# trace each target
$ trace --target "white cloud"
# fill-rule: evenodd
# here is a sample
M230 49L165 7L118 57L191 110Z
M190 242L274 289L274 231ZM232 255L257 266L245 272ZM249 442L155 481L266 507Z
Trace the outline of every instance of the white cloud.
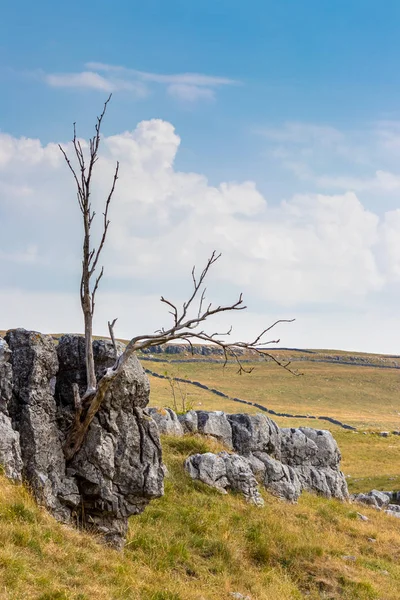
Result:
M259 128L254 131L265 138L268 148L268 155L289 171L298 179L309 184L318 189L365 192L372 195L397 193L400 189L400 173L396 172L400 159L400 123L395 121L380 121L360 130L340 131L339 129L324 125L296 122L285 123L280 127L269 127Z
M211 186L204 175L177 171L173 165L181 140L170 123L156 119L140 123L135 130L104 138L94 181L93 199L98 215L110 184L116 159L120 161L120 175L110 217L112 221L105 260L106 271L102 296L98 296L102 318L119 316L124 336L130 331L160 326L158 309L154 308L157 295L161 293L179 301L184 299L190 285L190 271L193 264L201 265L214 248L224 254L210 278L209 289L215 289L215 302L224 302L243 290L262 327L269 318L299 316L306 313L319 313L321 332L333 305L338 328L343 315L371 312L378 298L383 307L390 303L390 289L400 284L400 210L381 216L367 209L355 193L295 195L277 206L268 204L254 182L225 182ZM46 263L35 261L18 278L22 293L12 287L12 293L31 299L39 280L47 290L63 288L68 299L79 276L80 224L73 183L56 144L41 145L39 141L0 135L0 204L5 234L1 240L2 279L0 297L7 308L12 276L16 268L15 256L24 256L27 248L35 246L34 256L46 257ZM29 301L29 312L49 329L75 329L75 321L58 308L51 313L45 303ZM11 308L12 321L27 319L22 301ZM343 345L351 346L351 332L343 331ZM1 319L10 322L5 309ZM311 345L305 340L291 345ZM144 315L141 323L137 324L139 313ZM60 327L56 327L57 313L60 319Z
M163 85L170 96L187 103L192 103L203 100L209 101L215 99L216 89L222 86L230 86L239 83L234 80L227 78L195 73L169 74L160 74L130 69L120 66L111 65L95 62L85 64L87 70L75 73L66 73L46 74L42 72L35 74L51 87L61 87L73 89L80 89L84 88L108 92L123 91L132 92L137 98L146 97L149 93L151 84Z
M194 102L198 100L215 100L215 94L214 90L206 87L202 87L194 85L184 84L172 84L167 87L167 91L169 95L185 102Z

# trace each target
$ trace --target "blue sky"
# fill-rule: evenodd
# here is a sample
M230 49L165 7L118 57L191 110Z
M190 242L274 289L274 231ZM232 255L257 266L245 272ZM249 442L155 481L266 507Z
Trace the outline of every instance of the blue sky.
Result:
M220 243L226 262L215 281L216 291L223 294L243 288L249 300L250 316L239 327L240 335L276 316L296 316L296 326L280 334L285 345L322 346L396 352L399 336L396 309L400 282L400 219L398 211L400 186L400 2L394 1L351 0L259 1L240 2L233 0L56 3L43 0L35 4L20 0L3 6L0 30L0 196L2 281L0 289L0 303L13 307L1 327L20 325L49 330L79 327L79 309L69 318L49 309L40 293L63 295L61 302L70 305L79 268L79 232L73 202L74 191L51 144L70 140L72 121L77 121L81 137L89 136L94 118L109 92L114 93L105 124L104 172L114 159L124 157L126 178L122 177L115 233L107 252L108 278L104 283L104 305L99 307L98 331L103 331L112 298L126 320L120 335L129 335L130 329L163 317L150 307L158 282L183 295L187 264L201 260ZM177 254L185 247L185 258L176 258L173 284L164 279L165 266L158 259L168 251ZM137 322L129 310L133 302L144 316ZM118 251L132 257L121 266ZM24 298L30 297L31 309L27 312Z

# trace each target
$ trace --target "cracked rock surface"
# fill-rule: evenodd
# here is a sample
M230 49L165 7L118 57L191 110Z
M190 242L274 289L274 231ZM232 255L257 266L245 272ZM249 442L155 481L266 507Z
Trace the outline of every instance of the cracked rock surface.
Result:
M46 507L61 522L78 522L102 535L105 540L115 547L121 548L125 540L129 516L142 512L151 499L162 496L164 473L157 425L144 411L149 399L149 381L136 356L132 357L112 384L99 411L91 423L82 447L70 463L66 464L62 447L74 414L72 384L77 383L82 394L85 390L86 382L84 338L78 336L62 336L57 347L51 337L35 332L19 329L8 331L5 340L0 338L0 460L9 478L26 480L38 502ZM93 343L97 378L101 377L105 369L113 365L115 359L112 344L106 340L98 340Z
M277 424L264 414L249 415L241 413L237 414L226 414L220 411L191 411L178 417L186 433L198 433L216 438L236 453L227 456L244 459L253 475L265 488L278 497L295 502L303 490L310 491L329 498L348 499L348 490L346 480L340 469L341 454L335 440L329 431L306 428L279 428ZM203 460L199 454L186 460L186 469L192 477L220 489L240 489L234 484L226 479L226 464L228 459L224 456L206 453ZM167 419L171 420L170 409ZM219 470L224 474L219 476Z

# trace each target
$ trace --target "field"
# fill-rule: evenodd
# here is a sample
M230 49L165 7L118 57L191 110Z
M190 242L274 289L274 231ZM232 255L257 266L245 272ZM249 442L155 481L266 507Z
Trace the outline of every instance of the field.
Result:
M297 505L285 503L263 492L266 505L260 508L246 504L241 496L233 494L222 496L216 491L190 479L181 468L185 457L194 452L219 451L217 444L196 436L163 439L164 457L169 471L165 496L153 502L142 515L131 519L128 543L122 554L99 545L93 536L58 524L47 514L36 506L22 487L13 485L0 476L0 599L9 600L231 600L230 592L239 592L256 600L337 599L352 600L397 600L400 581L400 522L365 506L361 511L370 520L364 521L357 518L357 506L304 494Z
M312 419L301 419L273 417L281 427L306 426L329 429L337 440L343 456L342 464L351 491L366 491L375 487L382 489L392 489L400 486L400 436L391 435L386 439L373 432L400 430L400 370L355 364L329 363L303 360L306 356L291 353L292 367L302 374L294 376L271 362L246 363L246 367L255 367L250 374L237 375L237 368L234 364L223 368L221 362L191 361L180 362L174 359L163 362L148 360L143 362L144 367L158 373L180 378L199 381L230 396L258 403L277 412L319 416L330 416L357 428L357 432L347 431L328 422ZM228 412L258 412L256 407L242 405L189 384L180 384L188 405L196 409L221 410ZM155 406L173 406L173 398L168 380L150 376L151 384L151 404ZM391 360L376 356L368 358L368 362L378 364L393 364ZM327 353L320 350L313 360L326 357ZM340 353L344 360L350 359L355 354Z
M0 600L231 600L231 592L239 592L255 600L294 600L303 598L333 600L398 600L400 584L400 520L366 507L303 494L296 505L283 502L262 491L266 507L259 508L246 504L242 497L231 493L225 496L189 478L182 469L185 458L195 452L220 451L217 441L187 435L183 439L162 437L164 460L168 469L164 496L150 504L142 515L131 518L128 542L123 554L106 548L92 535L58 524L33 502L27 490L12 484L0 475ZM400 489L400 436L381 437L377 432L400 429L398 393L400 370L380 367L397 364L397 359L359 356L354 364L342 364L352 356L340 352L340 361L321 350L311 358L301 354L293 355L293 367L303 374L296 377L270 363L258 362L245 364L255 368L251 374L237 376L235 366L201 360L143 360L144 367L165 376L199 381L230 396L258 403L278 412L334 417L357 428L355 433L321 420L275 417L280 426L309 426L331 430L342 451L342 465L351 491L366 491L372 489ZM189 408L245 412L258 412L255 406L246 406L189 384L182 383L175 390L178 409L182 403L181 391ZM150 376L152 406L173 406L173 398L169 380ZM359 519L357 511L368 517L368 522ZM376 366L361 366L359 359Z

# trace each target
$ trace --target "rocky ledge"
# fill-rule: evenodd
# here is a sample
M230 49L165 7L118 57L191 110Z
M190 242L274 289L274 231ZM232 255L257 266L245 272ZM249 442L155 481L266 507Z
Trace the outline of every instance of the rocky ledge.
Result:
M289 501L295 502L303 490L315 492L325 497L346 500L349 496L346 480L340 469L341 454L335 440L329 431L306 428L279 428L277 424L264 414L228 414L218 411L190 411L182 415L177 415L170 409L149 408L148 412L156 422L160 433L181 436L185 433L198 433L213 437L225 445L229 452L197 454L189 457L185 463L185 468L193 479L198 479L220 491L230 489L241 491L248 500L258 505L262 504L257 481L274 494Z
M86 380L84 339L79 336L65 335L56 346L52 337L17 328L6 333L5 339L0 338L0 461L6 475L16 481L26 480L38 502L44 506L60 521L66 523L78 523L99 534L114 547L121 548L125 540L129 516L142 512L151 499L162 496L164 475L158 429L155 423L144 411L149 399L149 381L137 358L133 356L113 383L101 408L91 424L83 445L70 463L65 462L62 446L74 415L72 384L78 383L81 394L85 392ZM97 378L115 362L112 342L100 340L93 343Z

